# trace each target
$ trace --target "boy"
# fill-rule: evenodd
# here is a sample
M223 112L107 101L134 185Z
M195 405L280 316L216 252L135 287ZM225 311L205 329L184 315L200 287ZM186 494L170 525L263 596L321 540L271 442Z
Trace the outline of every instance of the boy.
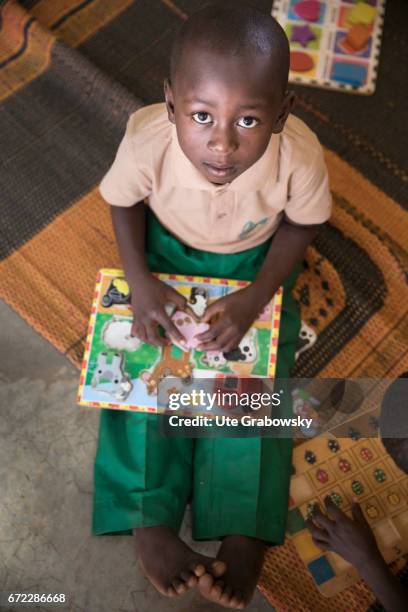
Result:
M151 271L252 280L251 285L210 305L203 320L211 322L215 314L220 315L200 337L202 350L234 350L251 324L282 283L285 287L276 376L289 377L301 320L290 292L306 249L320 225L330 217L331 201L321 147L309 129L294 116L286 123L294 98L286 91L289 62L288 42L282 29L270 15L235 3L223 3L222 7L209 7L192 16L179 31L172 51L170 80L165 80L165 104L151 105L132 114L113 165L101 183L101 194L112 207L112 219L126 276L133 293L134 335L157 346L170 341L158 334L158 323L176 340L183 340L164 310L169 301L185 309L185 299L151 275ZM164 438L158 434L158 416L103 411L95 470L94 533L135 533L142 565L149 579L160 592L173 597L198 584L203 596L226 607L244 608L250 600L261 570L266 544L280 544L284 539L292 445L290 439L251 438ZM179 539L178 532L189 496L193 497L193 532L196 539L223 538L216 561L196 554ZM141 201L150 198L147 211Z
M354 521L342 512L331 500L327 498L326 503L327 517L318 509L313 519L308 521L308 526L316 545L325 550L332 550L354 565L361 576L370 587L381 602L386 610L392 612L402 612L406 610L408 598L407 580L405 578L405 586L398 581L387 566L379 550L373 533L359 505L355 503L352 507ZM405 373L388 388L383 400L381 412L380 429L383 445L396 464L403 472L408 473L408 427L407 410L408 373ZM402 573L408 572L406 567Z

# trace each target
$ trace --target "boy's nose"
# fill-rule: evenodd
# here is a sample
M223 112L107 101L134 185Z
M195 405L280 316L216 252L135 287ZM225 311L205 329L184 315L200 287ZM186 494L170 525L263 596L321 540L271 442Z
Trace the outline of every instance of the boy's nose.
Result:
M211 137L207 145L210 151L220 154L227 155L231 153L237 149L238 145L234 132L230 129L226 128L227 129L220 129L212 131Z

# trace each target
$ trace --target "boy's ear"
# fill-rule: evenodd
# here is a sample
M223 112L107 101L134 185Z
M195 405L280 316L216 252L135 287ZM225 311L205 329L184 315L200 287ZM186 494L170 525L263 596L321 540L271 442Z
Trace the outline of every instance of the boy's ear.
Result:
M294 92L290 91L286 91L284 97L279 113L278 117L276 121L273 129L273 133L280 133L283 129L288 116L292 109L295 101L295 96Z
M167 77L164 81L164 91L165 101L167 109L168 114L168 118L170 122L175 123L174 108L174 99L170 81Z

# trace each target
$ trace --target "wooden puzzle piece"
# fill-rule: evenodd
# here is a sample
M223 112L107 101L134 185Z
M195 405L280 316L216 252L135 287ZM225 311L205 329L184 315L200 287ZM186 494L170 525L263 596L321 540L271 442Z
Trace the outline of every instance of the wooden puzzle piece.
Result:
M354 499L360 500L372 495L372 487L370 487L369 480L362 472L358 472L346 480L342 481L342 486L346 494L347 498L351 501Z
M208 304L208 292L203 288L194 286L191 288L190 297L188 303L189 308L192 310L197 317L202 317L204 314Z
M356 63L349 61L342 61L337 59L333 61L331 74L331 78L335 81L357 87L364 85L367 77L367 66L362 64Z
M308 569L317 585L321 585L326 582L335 577L335 573L329 561L325 555L321 555L320 557L311 562L307 565Z
M309 25L305 25L301 26L293 25L292 32L290 40L292 42L298 42L302 47L307 47L310 42L317 39L316 35L310 27Z
M385 549L390 548L396 545L402 539L400 534L396 528L393 521L387 518L382 521L373 527L373 532L376 538L378 546Z
M378 453L369 439L365 439L360 441L352 448L352 452L359 466L364 467L368 466L374 461L378 459L379 455Z
M297 3L293 8L294 13L301 19L307 21L314 22L318 21L320 13L320 2L316 0L304 0Z
M173 347L170 345L165 345L162 350L162 356L152 371L146 370L142 371L140 375L141 380L146 384L148 395L156 395L159 382L165 377L172 376L179 378L185 382L190 382L193 368L192 364L190 362L190 355L188 352L180 351L181 357L174 356L173 351Z
M324 502L327 497L329 497L333 503L343 511L349 508L349 501L347 495L345 495L343 488L338 484L336 484L320 494L320 498L322 503L322 507L325 508Z
M134 352L141 346L142 342L140 339L131 335L132 323L132 319L115 315L104 324L102 329L101 336L104 343L109 349L118 350L125 350L129 352Z
M322 507L321 506L319 500L316 498L314 498L302 504L299 508L299 510L305 521L313 517L316 512L317 509Z
M290 55L290 70L294 72L307 72L313 69L315 65L314 58L309 54L301 51L297 51L291 50ZM299 354L311 346L316 341L317 337L314 331L310 341L304 344L303 350L299 348L298 354Z
M349 10L347 17L347 21L351 24L362 24L369 25L373 23L376 15L376 8L369 5L364 2L358 2L354 7Z
M210 326L208 323L197 322L192 316L181 310L177 310L171 317L174 324L185 339L185 343L181 344L172 339L172 342L182 350L187 351L197 348L200 343L196 336L208 330Z
M124 356L120 353L109 354L106 352L100 352L97 357L97 362L94 371L91 383L92 387L100 392L108 394L117 400L124 400L128 397L132 390L133 386L128 375L124 369Z
M333 473L328 462L319 465L309 470L307 474L312 484L316 490L320 490L326 488L336 481Z
M390 514L394 513L398 510L405 509L407 505L406 495L401 486L397 485L393 485L380 493L380 498L384 506Z
M384 489L389 484L392 477L383 461L376 461L368 468L364 471L365 476L366 476L370 486L375 490Z
M370 497L365 500L361 502L361 508L366 518L371 525L374 524L385 517L385 513L383 508L378 498L376 497Z
M130 292L129 286L125 279L119 277L113 279L110 283L106 293L102 296L101 303L102 307L108 308L113 305L130 304L131 297Z
M344 42L347 46L351 48L351 51L359 51L366 47L371 35L371 30L365 26L361 24L357 24L352 27L348 32L345 38Z
M346 477L355 470L357 463L351 455L349 451L346 451L330 459L330 465L334 473L337 478L342 479Z
M293 536L293 542L296 548L299 555L304 562L307 562L317 557L321 556L322 552L314 543L310 532L307 529Z

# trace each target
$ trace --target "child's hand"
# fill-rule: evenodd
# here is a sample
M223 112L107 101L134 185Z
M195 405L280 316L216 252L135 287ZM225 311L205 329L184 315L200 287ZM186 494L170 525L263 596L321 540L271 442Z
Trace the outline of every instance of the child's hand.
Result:
M170 340L159 335L158 324L162 326L167 334L182 344L185 340L166 312L164 307L170 303L175 304L180 310L186 310L186 299L174 289L153 276L147 278L138 285L134 301L132 297L133 323L131 333L143 341L153 345L162 346L170 344Z
M201 342L197 350L218 350L223 352L227 352L237 347L242 338L258 315L261 309L252 285L230 294L217 300L208 307L201 321L208 322L215 315L220 315L217 321L211 325L209 330L195 337Z
M354 521L342 512L330 499L326 499L325 504L329 517L325 516L318 507L314 516L306 522L315 544L323 550L334 551L358 568L377 559L380 555L374 535L358 503L353 504L352 509Z

